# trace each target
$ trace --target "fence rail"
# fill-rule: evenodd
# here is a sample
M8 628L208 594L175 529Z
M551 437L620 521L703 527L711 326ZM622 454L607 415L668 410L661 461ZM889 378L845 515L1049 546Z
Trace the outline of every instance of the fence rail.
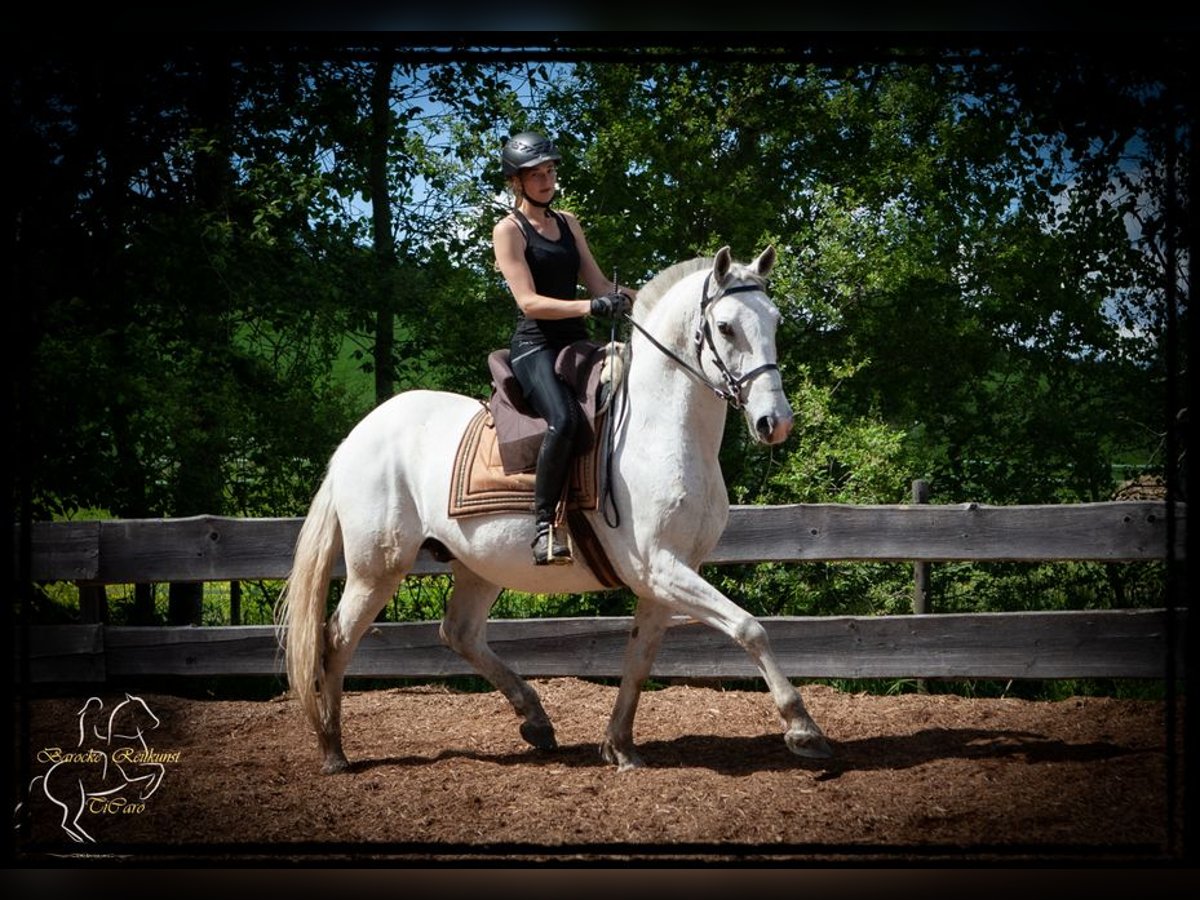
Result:
M809 504L733 507L726 530L707 562L714 564L823 561L1013 561L1090 560L1125 562L1165 559L1167 546L1167 505L1162 501L1139 501L1046 506L928 505L863 505ZM65 580L102 583L275 579L287 576L301 519L199 516L190 518L34 523L31 532L31 577L36 581ZM422 551L413 575L447 573L448 567ZM1176 528L1176 558L1183 558L1183 527ZM1175 504L1176 519L1182 526L1185 507Z
M1161 609L871 617L772 617L762 619L785 672L792 677L1156 678L1183 674L1186 612ZM856 506L833 504L737 507L708 563L839 561L1148 561L1183 558L1187 508L1154 500L1053 506L918 505ZM301 519L244 519L201 516L183 519L125 520L33 524L26 545L18 532L14 551L19 573L24 554L33 581L73 581L85 585L156 582L282 579L288 572ZM178 627L74 626L32 626L15 659L17 671L36 681L102 681L114 677L166 675L278 675L283 669L273 629L265 626ZM588 618L492 621L488 636L497 652L528 677L565 675L605 677L619 675L629 618ZM356 654L351 674L381 677L438 677L470 673L465 663L438 642L436 622L376 625ZM717 631L683 623L669 632L652 674L662 677L742 678L757 675L745 653ZM413 574L432 575L450 571L424 552ZM1168 554L1168 531L1174 531L1174 554Z
M1100 677L1164 678L1169 665L1177 678L1183 675L1184 613L1178 610L1170 621L1164 610L1039 612L860 617L769 617L762 620L777 656L788 677L861 678L962 678L1041 679ZM282 656L271 626L145 627L75 625L34 628L27 658L31 682L103 682L110 679L150 676L282 676ZM487 634L494 650L525 677L619 677L631 617L492 620ZM378 624L365 636L351 663L350 676L433 678L475 674L465 661L439 643L437 622ZM692 622L669 629L652 669L653 677L734 679L759 676L746 653L723 634Z

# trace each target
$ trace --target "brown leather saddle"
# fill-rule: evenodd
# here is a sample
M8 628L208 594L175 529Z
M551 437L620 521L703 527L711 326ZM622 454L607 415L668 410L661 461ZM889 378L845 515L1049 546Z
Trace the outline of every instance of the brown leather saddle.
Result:
M508 474L534 471L547 426L546 422L527 405L521 388L509 364L510 351L506 348L492 352L488 358L493 391L488 405L495 425L498 447L504 470ZM599 401L601 375L607 347L588 340L580 340L564 348L556 359L555 369L557 374L573 391L583 412L583 422L576 440L574 454L578 456L589 452L596 443L595 422Z
M488 362L493 379L491 396L469 423L456 452L448 512L453 517L513 511L532 512L536 461L548 425L527 406L520 386L508 365L508 349L493 351ZM607 348L590 341L579 341L560 351L555 370L574 390L584 416L576 441L566 508L595 509L598 504L598 449L596 411L600 393L601 371Z

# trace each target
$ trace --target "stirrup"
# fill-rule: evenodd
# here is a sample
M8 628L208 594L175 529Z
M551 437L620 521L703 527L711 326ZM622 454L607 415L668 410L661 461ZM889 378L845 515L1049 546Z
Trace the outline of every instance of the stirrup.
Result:
M568 537L565 529L555 528L552 523L541 522L537 526L537 532L532 544L534 561L535 565L568 565L573 563L573 557Z

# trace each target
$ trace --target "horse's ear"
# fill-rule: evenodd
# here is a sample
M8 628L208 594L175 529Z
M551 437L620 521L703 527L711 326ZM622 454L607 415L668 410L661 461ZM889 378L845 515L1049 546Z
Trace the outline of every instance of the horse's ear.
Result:
M761 277L765 279L776 263L776 252L773 245L768 245L749 267Z
M718 284L723 283L729 274L731 263L731 251L729 246L723 246L716 254L714 261L712 273L713 280Z

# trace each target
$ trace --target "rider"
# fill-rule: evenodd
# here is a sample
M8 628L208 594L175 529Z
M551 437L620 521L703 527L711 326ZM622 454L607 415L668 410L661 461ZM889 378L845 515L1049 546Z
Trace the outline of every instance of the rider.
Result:
M510 344L510 365L530 407L549 425L538 456L535 483L535 535L532 545L536 565L572 563L571 547L560 530L554 527L556 508L567 484L580 410L571 389L555 375L554 365L559 351L575 341L589 338L585 316L614 316L628 311L636 294L632 290L618 287L599 270L577 218L572 213L550 209L557 190L557 164L562 158L554 144L539 133L527 131L512 136L502 149L502 168L515 199L513 211L494 226L493 241L496 263L518 306L518 322ZM578 283L582 283L594 299L576 299Z

